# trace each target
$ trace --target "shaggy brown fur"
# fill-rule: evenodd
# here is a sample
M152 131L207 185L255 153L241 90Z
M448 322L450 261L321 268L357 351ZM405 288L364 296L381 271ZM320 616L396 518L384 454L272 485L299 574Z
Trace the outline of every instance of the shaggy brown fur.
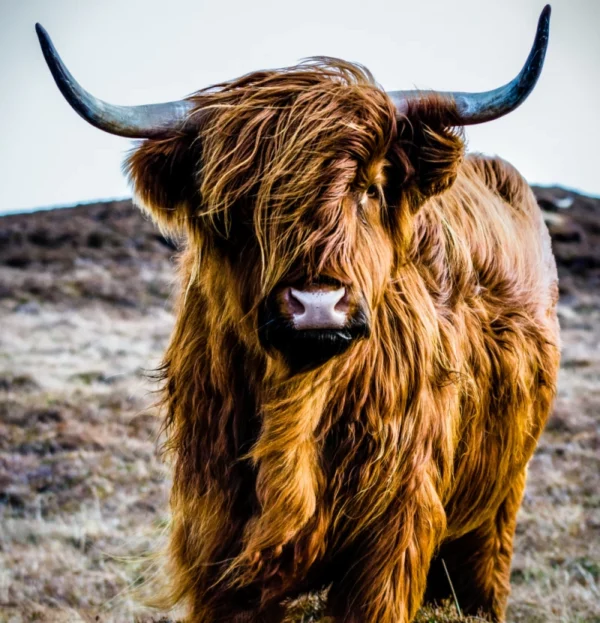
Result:
M549 238L532 193L520 175L502 160L463 155L463 140L453 127L454 111L431 95L399 119L390 100L363 68L331 59L317 59L290 69L257 73L194 95L203 129L141 143L126 163L139 201L165 230L186 232L188 245L181 259L182 288L174 333L164 363L168 445L174 460L170 553L172 564L170 603L186 602L191 622L281 621L283 599L330 584L328 612L338 621L358 623L400 623L410 621L424 599L439 600L450 594L439 560L445 559L463 609L503 621L516 514L523 494L526 468L553 401L558 366L557 279ZM258 339L258 308L276 286L302 276L307 282L324 275L338 279L367 301L372 335L313 371L292 375L282 359L263 350Z

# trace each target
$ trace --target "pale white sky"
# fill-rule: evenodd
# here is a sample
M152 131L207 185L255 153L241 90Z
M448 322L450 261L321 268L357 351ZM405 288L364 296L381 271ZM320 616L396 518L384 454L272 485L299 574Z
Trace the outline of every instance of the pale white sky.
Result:
M307 56L330 55L365 64L388 90L415 87L474 91L495 88L517 75L529 51L544 0L303 0L294 2L259 0L105 0L98 2L75 0L0 0L0 212L74 203L131 194L119 167L132 141L108 135L88 125L72 111L55 86L41 54L34 30L36 20L46 27L67 66L83 86L99 97L118 104L150 103L180 98L205 86L257 69L290 65ZM505 118L466 130L470 149L503 156L517 166L531 182L564 185L600 196L599 156L600 134L600 0L554 0L549 50L540 82L525 104Z

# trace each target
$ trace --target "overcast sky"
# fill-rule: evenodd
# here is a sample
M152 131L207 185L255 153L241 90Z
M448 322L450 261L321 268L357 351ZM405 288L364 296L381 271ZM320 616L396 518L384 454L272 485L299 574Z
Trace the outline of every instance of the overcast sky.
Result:
M257 0L87 0L0 0L0 212L74 203L131 194L119 167L132 141L111 136L88 125L71 110L58 91L43 60L33 26L37 20L45 26L68 67L81 84L97 96L114 103L135 104L177 99L206 86L258 69L290 65L307 56L330 55L365 64L386 89L429 88L478 91L497 87L515 77L530 50L543 0L297 0L293 2ZM600 0L554 0L548 56L539 84L523 106L505 118L467 130L469 149L502 156L515 164L531 182L564 185L600 196L599 151L600 141Z

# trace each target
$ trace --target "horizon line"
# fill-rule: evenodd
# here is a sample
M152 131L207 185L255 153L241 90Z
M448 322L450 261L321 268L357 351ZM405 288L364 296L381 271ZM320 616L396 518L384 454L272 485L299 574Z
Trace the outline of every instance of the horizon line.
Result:
M13 215L26 214L64 209L70 209L82 206L123 201L133 201L133 195L128 196L108 197L97 198L86 200L82 200L70 203L45 205L46 206L33 206L8 210L0 210L0 217ZM600 195L589 193L581 189L564 185L552 183L553 184L545 184L532 182L528 184L533 188L549 189L553 188L562 190L569 193L573 193L582 196L593 199L600 199Z

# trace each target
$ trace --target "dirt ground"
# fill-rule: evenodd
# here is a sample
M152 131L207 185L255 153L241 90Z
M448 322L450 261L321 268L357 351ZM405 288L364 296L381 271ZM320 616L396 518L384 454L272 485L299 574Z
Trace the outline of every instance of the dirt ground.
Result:
M172 325L169 296L174 277L173 244L161 238L127 201L0 218L0 622L48 621L55 622L99 621L103 623L160 621L161 613L144 608L139 601L161 577L160 566L146 557L163 540L168 519L167 508L169 474L157 451L158 416L153 407L153 386L146 373L158 364ZM600 202L559 189L537 189L549 224L560 266L563 360L556 408L530 466L528 485L517 528L508 621L528 623L557 622L600 622ZM296 621L319 621L317 597L311 598L299 606ZM421 612L421 622L460 621L450 608L443 612Z

